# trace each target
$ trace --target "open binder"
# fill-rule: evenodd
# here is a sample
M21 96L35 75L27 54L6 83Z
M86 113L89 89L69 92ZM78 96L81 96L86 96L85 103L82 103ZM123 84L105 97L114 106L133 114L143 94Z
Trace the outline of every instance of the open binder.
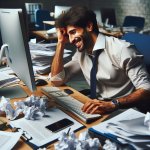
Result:
M50 144L58 140L59 137L62 132L66 132L66 134L71 127L70 132L74 132L79 130L85 127L85 126L78 122L62 111L60 109L56 108L50 108L46 113L46 117L44 117L40 120L28 120L24 118L18 119L19 120L10 121L10 124L12 128L16 128L19 130L23 130L22 139L34 149L36 149L40 147L45 147ZM46 126L62 119L64 118L67 118L72 121L74 122L74 124L58 132L54 133L45 128Z

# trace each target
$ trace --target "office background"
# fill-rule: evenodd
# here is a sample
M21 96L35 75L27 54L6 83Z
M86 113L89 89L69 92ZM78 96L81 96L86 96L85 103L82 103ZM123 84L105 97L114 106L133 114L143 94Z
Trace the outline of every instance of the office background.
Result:
M145 18L145 27L148 27L150 23L150 1L148 0L74 0L76 1L68 0L12 0L14 1L8 0L0 0L0 7L3 8L21 8L25 9L25 3L39 3L37 2L43 3L43 8L52 11L54 11L54 6L56 5L60 5L65 6L63 5L69 6L78 4L83 5L85 5L92 9L109 8L114 8L115 10L117 25L122 25L123 21L125 16L130 15L141 16Z
M52 13L54 10L54 6L57 5L67 6L80 5L85 5L94 10L95 9L102 9L109 8L114 9L116 21L116 25L121 26L125 17L126 16L131 15L136 16L140 16L145 18L145 27L148 28L150 23L150 1L148 0L78 0L74 1L68 0L12 0L14 1L6 0L0 0L0 7L3 8L22 8L24 11L25 13L25 3L42 3L43 5L43 9L50 10ZM0 38L0 47L1 45L1 36Z

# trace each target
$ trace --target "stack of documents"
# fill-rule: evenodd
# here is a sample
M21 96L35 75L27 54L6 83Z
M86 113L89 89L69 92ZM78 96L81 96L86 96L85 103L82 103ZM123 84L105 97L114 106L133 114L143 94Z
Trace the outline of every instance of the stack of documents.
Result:
M89 129L89 130L107 138L111 139L111 140L116 142L122 145L129 145L131 150L132 149L141 150L146 149L150 149L150 131L147 126L144 125L144 122L145 114L143 114L133 109L130 109L120 114L115 117L104 122Z
M40 74L46 74L50 72L50 65L52 61L52 59L55 53L57 43L51 43L47 44L37 43L35 44L31 42L29 42L29 44L32 60L34 72ZM64 58L66 58L71 55L72 50L66 50L65 48L64 54Z
M0 88L1 88L12 85L12 84L16 84L20 81L16 76L7 74L6 72L0 72Z

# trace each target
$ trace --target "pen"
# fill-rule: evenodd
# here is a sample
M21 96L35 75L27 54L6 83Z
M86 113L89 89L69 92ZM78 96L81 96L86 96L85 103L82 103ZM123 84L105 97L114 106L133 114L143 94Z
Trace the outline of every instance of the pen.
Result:
M72 128L69 128L67 134L68 136L69 134L69 133L71 129Z

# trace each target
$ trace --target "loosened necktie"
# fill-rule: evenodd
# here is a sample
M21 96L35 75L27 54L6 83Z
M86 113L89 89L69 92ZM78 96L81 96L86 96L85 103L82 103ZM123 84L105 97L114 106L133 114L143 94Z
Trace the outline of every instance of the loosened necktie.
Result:
M90 93L90 97L91 99L95 99L96 97L96 84L97 80L96 77L97 69L98 65L97 67L98 61L98 57L101 52L101 50L96 50L98 51L95 51L94 57L92 59L93 64L90 75L90 91L91 89Z

